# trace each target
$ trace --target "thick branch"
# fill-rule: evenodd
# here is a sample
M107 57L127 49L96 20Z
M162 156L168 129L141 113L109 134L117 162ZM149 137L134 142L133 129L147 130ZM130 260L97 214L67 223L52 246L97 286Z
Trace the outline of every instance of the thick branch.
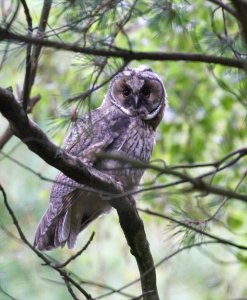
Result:
M121 199L110 201L111 204L115 209L116 207L119 218L120 224L124 232L127 241L129 246L130 246L131 252L134 256L137 262L141 277L142 290L143 294L143 300L159 300L156 283L156 273L152 256L150 251L149 244L147 240L145 232L143 223L137 211L134 199L130 196L128 201L123 202L123 198Z
M247 1L241 0L232 0L232 3L236 10L238 15L238 19L239 19L242 26L243 36L245 40L246 46L247 44Z
M105 177L105 181L95 175L93 170L84 165L78 158L71 155L51 142L41 129L30 119L22 108L21 103L17 102L15 98L11 92L5 89L0 89L0 110L3 115L9 122L13 133L25 143L30 150L34 152L49 164L63 172L66 175L72 178L78 182L95 188L96 185L101 191L116 193L120 192L116 188L114 184L110 179Z
M145 52L135 52L124 50L111 50L88 48L82 47L75 44L64 43L26 36L7 31L3 28L0 28L0 39L5 40L28 43L44 46L48 48L52 48L60 50L64 50L73 52L78 53L106 57L112 57L121 58L127 61L136 60L140 60L167 61L185 61L218 64L226 66L231 67L242 69L246 69L246 61L242 60L223 57L213 56L202 54L185 53L181 53Z
M67 176L82 184L84 184L95 189L95 185L100 190L107 193L116 194L121 192L116 184L111 178L103 174L101 175L95 174L94 169L86 166L76 157L69 154L65 151L53 144L38 126L31 120L28 117L21 105L9 90L0 89L0 111L3 115L10 123L11 128L14 134L18 137L27 145L30 150L34 152L51 165L61 171ZM155 300L159 299L156 286L156 279L155 270L147 239L145 233L143 224L137 212L133 199L123 197L110 201L111 205L117 210L121 225L129 245L132 253L136 258L140 273L142 285L143 297L144 300L150 299ZM147 276L143 276L143 272L153 267L153 271Z
M3 148L10 139L12 138L13 134L12 130L11 129L9 125L4 132L0 137L0 150L3 149ZM38 103L41 98L40 95L35 95L37 96L32 97L29 102L29 106L27 108L27 113L31 113L34 106Z
M1 135L0 140L0 151L3 148L6 143L10 140L13 135L13 134L9 126L8 126L5 130L3 134Z
M24 82L23 89L23 96L22 94L23 106L26 111L28 105L29 95L30 90L29 87L30 74L31 68L31 50L32 46L30 43L28 46L27 44L26 57L26 69ZM29 9L25 0L20 0L23 6L26 17L26 19L28 27L28 36L31 36L33 31L32 24L32 17L31 17Z

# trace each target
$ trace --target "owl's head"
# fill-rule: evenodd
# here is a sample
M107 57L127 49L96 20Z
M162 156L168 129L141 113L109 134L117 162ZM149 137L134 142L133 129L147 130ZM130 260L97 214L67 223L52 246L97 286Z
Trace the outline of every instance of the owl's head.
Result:
M159 76L156 74L149 68L143 69L133 69L127 68L116 76L112 81L109 90L107 99L124 113L131 117L135 117L139 116L143 121L153 121L154 126L156 127L162 118L166 103L166 92L163 84Z

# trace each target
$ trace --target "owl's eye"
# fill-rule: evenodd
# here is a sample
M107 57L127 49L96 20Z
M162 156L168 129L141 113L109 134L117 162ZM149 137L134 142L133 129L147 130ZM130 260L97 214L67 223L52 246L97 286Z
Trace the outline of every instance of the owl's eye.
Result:
M131 92L131 89L127 86L125 86L122 91L123 96L126 97L130 96Z
M150 95L151 91L149 87L148 86L144 86L141 90L142 95L146 97Z

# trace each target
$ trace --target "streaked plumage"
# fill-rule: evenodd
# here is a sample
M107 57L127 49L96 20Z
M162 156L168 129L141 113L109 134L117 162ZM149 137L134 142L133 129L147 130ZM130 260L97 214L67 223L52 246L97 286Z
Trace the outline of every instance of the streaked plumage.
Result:
M124 157L145 161L149 161L155 141L155 131L162 118L166 103L166 96L164 87L160 78L149 69L126 69L115 77L111 83L107 94L101 106L90 114L76 121L72 130L65 143L65 149L74 156L80 157L83 162L111 176L115 180L120 183L125 191L135 188L139 183L144 171L140 169L131 168L125 163L108 159L97 159L95 154L101 152L116 153ZM39 224L36 233L34 244L39 250L48 250L67 244L70 249L74 246L77 236L89 223L103 213L109 211L111 207L106 200L102 199L100 194L83 190L83 186L59 172L52 188L49 207Z

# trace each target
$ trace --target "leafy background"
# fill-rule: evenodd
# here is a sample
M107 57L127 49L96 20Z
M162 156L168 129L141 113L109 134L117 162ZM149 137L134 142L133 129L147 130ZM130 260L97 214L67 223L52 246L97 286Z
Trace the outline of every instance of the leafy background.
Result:
M152 158L158 164L174 165L211 162L220 159L230 152L245 146L247 141L246 126L246 78L244 73L232 68L199 63L183 62L172 62L132 61L130 67L148 65L164 79L170 105L158 130L157 141ZM208 2L198 0L194 3L186 1L138 1L136 7L124 28L124 32L117 32L114 46L122 48L131 47L132 51L195 52L235 57L246 51L239 35L239 28L233 16L226 14L227 35L225 31L221 10ZM182 252L165 262L157 268L158 286L161 299L233 299L247 297L246 270L247 257L245 252L220 245L208 245ZM70 125L71 114L77 106L81 114L100 105L107 90L107 85L93 93L89 99L67 103L67 99L85 91L93 84L101 59L57 50L43 49L39 63L39 68L32 95L40 94L42 98L33 110L32 117L57 144L61 145ZM88 239L92 231L96 231L96 236L86 252L70 265L69 269L83 280L101 283L117 288L138 277L137 268L119 226L116 212L112 211L94 222L81 234L74 250L58 249L47 254L61 262L81 248ZM63 281L53 270L41 265L40 260L19 241L17 233L2 202L0 208L0 287L16 299L68 299L69 295ZM114 40L116 23L133 1L112 1L112 9L108 9L89 27L84 36L76 29L85 26L85 20L71 27L71 21L96 10L99 1L54 1L47 31L52 35L55 27L59 33L54 39L66 42L82 42L89 47L103 47ZM33 241L35 229L48 204L51 183L41 179L0 153L0 182L5 188L10 202L28 239ZM169 214L181 220L203 220L216 211L223 199L218 196L181 192L177 186L167 189L148 192L138 195L138 206L151 208L157 211ZM176 250L195 241L203 241L203 237L184 230L167 221L142 214L155 262ZM207 230L217 235L242 244L247 244L247 208L245 203L230 199L221 210L216 219L205 226ZM12 86L15 92L23 83L25 68L25 47L16 44L11 46L5 63L0 72L0 82L2 87ZM52 180L57 171L43 162L15 137L2 150L37 172ZM213 178L213 183L234 189L246 170L246 157L240 163ZM101 83L121 65L122 60L110 59L99 78ZM27 1L33 17L34 27L38 24L42 1ZM25 15L21 10L14 24L16 31L25 33ZM93 295L101 295L106 291L86 283L85 288ZM136 284L125 291L135 295L140 294L140 286ZM164 175L155 180L155 184L171 182L171 177ZM155 173L147 171L142 184L155 178ZM8 122L0 118L0 133L5 130ZM239 192L247 193L246 179L239 188ZM125 299L120 295L115 294L108 299ZM11 299L3 291L0 299ZM0 58L6 44L1 42ZM202 171L197 169L189 172L194 175Z

